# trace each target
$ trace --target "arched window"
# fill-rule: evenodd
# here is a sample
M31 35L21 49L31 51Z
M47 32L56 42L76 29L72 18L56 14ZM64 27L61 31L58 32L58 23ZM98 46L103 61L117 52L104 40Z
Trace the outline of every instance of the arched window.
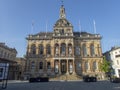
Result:
M54 48L55 52L55 55L58 55L59 53L59 45L57 44L55 44L55 50Z
M75 48L75 53L76 55L80 55L80 48L81 47L77 46Z
M34 43L31 47L31 53L35 55L36 53L36 47Z
M85 62L85 70L87 71L89 68L89 63L87 62Z
M43 45L40 45L39 48L39 54L42 55L43 55L44 51L44 49Z
M90 50L91 56L94 56L95 52L94 49L94 45L92 43L90 46Z
M51 46L49 45L47 45L47 49L45 50L47 50L47 54L49 54L50 56L51 52Z
M51 63L49 62L47 62L47 69L51 69Z
M64 29L61 30L61 35L65 34L64 33Z
M1 57L3 57L3 50L1 50Z
M97 68L97 62L93 62L93 70L94 72Z
M39 69L43 69L43 62L40 62L39 65Z
M4 58L6 58L6 51L4 54Z
M63 44L61 44L61 54L64 55L65 55L66 51L66 46L63 42Z
M33 62L35 61L31 62L31 69L35 69L35 62Z
M68 44L68 54L71 55L72 53L72 44Z
M87 48L85 44L83 44L82 48L83 52L83 56L87 56Z

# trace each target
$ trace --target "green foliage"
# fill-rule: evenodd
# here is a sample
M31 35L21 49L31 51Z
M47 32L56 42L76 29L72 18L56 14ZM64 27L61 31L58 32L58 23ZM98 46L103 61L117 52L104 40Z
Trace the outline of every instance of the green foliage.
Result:
M100 66L101 71L106 72L104 73L109 73L111 70L110 66L110 62L105 59L107 58L103 57L103 61Z

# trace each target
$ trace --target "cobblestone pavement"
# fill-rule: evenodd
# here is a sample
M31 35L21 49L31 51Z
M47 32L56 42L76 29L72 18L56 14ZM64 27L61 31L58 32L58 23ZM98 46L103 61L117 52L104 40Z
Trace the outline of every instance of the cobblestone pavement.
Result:
M66 81L50 81L50 82L34 83L25 82L9 83L8 84L7 88L4 90L120 90L120 83L110 83L109 81L105 81L91 82L87 83L89 82L85 83L87 82L77 81L68 82Z

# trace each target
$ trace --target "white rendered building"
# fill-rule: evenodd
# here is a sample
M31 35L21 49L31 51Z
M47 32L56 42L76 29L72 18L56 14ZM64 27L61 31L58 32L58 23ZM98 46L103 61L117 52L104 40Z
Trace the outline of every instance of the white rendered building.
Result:
M111 50L105 53L106 59L110 61L111 62L111 66L113 70L113 72L111 74L115 76L120 78L120 47L115 47L111 48Z

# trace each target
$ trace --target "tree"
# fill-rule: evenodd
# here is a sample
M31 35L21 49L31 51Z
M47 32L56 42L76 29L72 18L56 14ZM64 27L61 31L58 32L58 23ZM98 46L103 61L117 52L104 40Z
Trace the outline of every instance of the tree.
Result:
M105 73L107 76L110 75L111 69L109 60L108 62L105 57L103 57L103 61L100 66L101 71L105 72Z

